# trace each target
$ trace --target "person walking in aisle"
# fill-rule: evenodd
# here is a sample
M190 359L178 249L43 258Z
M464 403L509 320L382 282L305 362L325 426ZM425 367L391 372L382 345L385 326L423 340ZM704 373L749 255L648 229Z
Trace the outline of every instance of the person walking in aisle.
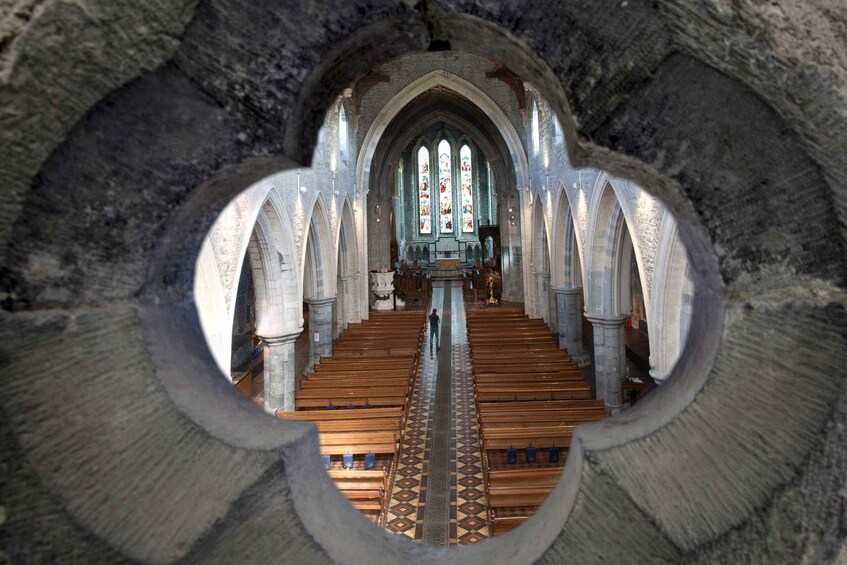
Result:
M434 341L436 344L436 351L440 351L440 334L439 329L440 319L437 314L437 310L433 309L431 314L429 315L430 337L430 353L432 353L432 345Z

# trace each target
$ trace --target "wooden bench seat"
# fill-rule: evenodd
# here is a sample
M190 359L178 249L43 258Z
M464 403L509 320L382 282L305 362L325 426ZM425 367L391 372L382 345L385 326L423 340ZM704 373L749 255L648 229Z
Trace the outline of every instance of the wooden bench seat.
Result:
M581 376L583 371L574 363L563 361L544 361L536 362L531 360L527 360L523 362L507 362L497 363L473 364L474 373L485 374L537 374L561 372L574 374Z
M546 389L525 386L513 387L508 387L484 385L476 388L477 400L480 402L542 400L570 400L591 399L591 388L586 383L584 387L578 384L550 387Z
M333 349L333 355L337 357L359 357L395 355L400 356L414 354L418 351L418 346L390 346L387 347L351 348Z
M318 388L337 387L342 388L352 386L398 386L411 385L413 377L409 374L393 376L380 376L372 374L360 375L334 375L323 377L312 375L307 379L301 380L301 388Z
M606 412L601 412L578 412L562 414L554 412L543 414L505 415L488 416L480 418L481 426L487 429L547 426L574 426L584 423L600 420L606 417Z
M373 431L369 432L328 432L319 434L320 451L322 454L337 455L349 454L360 455L371 453L378 454L394 454L397 441L393 432L389 431Z
M485 384L519 382L524 384L567 381L572 382L585 382L581 372L562 371L554 373L532 373L510 374L475 374L476 383Z
M405 406L407 396L403 394L393 395L385 391L381 395L367 396L349 396L345 397L337 394L307 398L295 398L295 405L297 410L308 408L324 408L328 406L335 406L342 408L351 405L355 407L364 407L369 405L375 407L398 406Z
M527 447L546 448L552 447L569 448L571 439L576 426L564 425L565 426L545 427L495 428L489 429L485 428L481 430L482 449L486 450L507 449L511 448L522 449Z
M563 467L540 468L513 470L492 470L487 473L488 481L488 503L490 508L499 508L525 506L538 506L555 487L560 479Z
M595 408L604 410L604 401L601 399L585 399L583 400L540 401L500 402L479 402L477 406L480 415L500 413L526 413L546 411L571 410L582 410Z
M331 470L327 472L341 493L347 498L356 509L367 512L380 512L378 523L381 523L386 501L387 475L385 470Z
M489 527L490 535L494 536L509 532L524 522L532 516L533 512L516 516L512 515L508 516L500 516L492 515L489 521Z
M353 409L319 410L295 412L285 412L279 411L275 414L282 418L286 419L306 421L332 421L358 419L402 418L403 412L402 407L386 407L384 408Z

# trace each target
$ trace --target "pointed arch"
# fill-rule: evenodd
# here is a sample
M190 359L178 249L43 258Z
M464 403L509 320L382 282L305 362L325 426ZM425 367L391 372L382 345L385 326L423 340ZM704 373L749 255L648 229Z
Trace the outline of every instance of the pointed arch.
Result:
M653 306L649 323L651 331L651 342L656 343L651 355L651 374L658 383L664 382L671 373L674 366L681 353L687 338L694 296L694 289L690 274L690 266L686 251L680 240L677 225L672 215L667 212L662 222L652 287L654 296L652 302Z
M542 198L536 198L532 207L531 232L531 278L534 297L533 303L535 308L529 308L533 316L543 318L547 323L551 323L550 270L550 238Z
M362 188L370 187L370 172L375 151L384 132L396 115L415 98L429 90L438 86L445 87L464 97L486 113L500 132L503 137L515 167L516 186L527 186L529 182L528 160L521 137L504 111L484 92L476 86L456 75L443 70L435 70L415 80L399 92L386 104L365 135L359 152L356 175L356 186Z
M223 210L204 244L197 262L197 270L201 275L196 278L194 289L199 317L210 348L217 363L223 373L229 377L232 341L232 330L239 276L245 259L250 263L251 273L261 301L257 305L257 334L266 336L277 335L298 329L302 318L302 310L299 286L299 262L293 246L294 237L285 205L275 189L263 182L255 185L243 193ZM225 238L228 233L238 234L232 240Z
M318 194L308 218L304 244L302 252L302 266L303 298L314 299L333 297L336 293L334 239L331 235L331 226L322 194Z
M629 294L622 291L629 286L629 269L621 269L626 257L635 258L642 289L649 289L645 276L639 244L628 227L634 225L630 210L623 206L616 180L603 171L598 176L595 182L589 213L588 228L583 256L585 260L584 269L586 311L595 314L611 316L626 314L630 312L631 307ZM645 307L648 320L650 315L649 298L645 296Z
M336 247L339 259L339 264L338 275L354 275L359 272L358 257L358 245L356 227L353 211L353 207L348 196L345 198L342 204L342 209L336 239Z

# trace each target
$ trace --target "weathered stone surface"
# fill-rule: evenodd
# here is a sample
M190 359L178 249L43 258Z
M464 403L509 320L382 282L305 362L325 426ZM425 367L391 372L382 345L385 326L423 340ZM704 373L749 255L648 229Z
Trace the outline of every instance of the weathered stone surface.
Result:
M49 19L46 33L33 17L10 45L18 59L4 68L4 164L10 163L1 223L11 239L2 276L8 311L2 318L4 478L0 490L8 515L0 533L5 554L24 560L256 561L345 562L550 562L797 561L833 561L844 556L845 401L844 147L842 71L837 49L816 49L820 41L791 30L823 28L823 41L840 39L838 14L811 5L816 18L768 35L768 8L741 1L738 19L720 17L722 2L695 9L628 3L564 3L467 0L428 3L424 15L404 2L242 2L217 0L202 4L174 61L106 97L65 137L69 125L106 92L166 58L189 15L176 4L115 5L133 32L103 45L116 15L92 4L46 3L33 13ZM218 180L228 174L248 178L282 151L294 161L306 162L329 99L356 74L395 55L425 48L430 34L459 48L500 58L529 78L566 118L567 93L576 119L562 124L575 156L631 178L665 199L676 213L698 273L690 343L669 385L627 415L580 431L563 481L534 520L507 537L452 554L410 544L366 525L319 473L314 429L268 419L217 378L188 297L193 267L175 267L167 250L175 249L181 262L238 186ZM60 27L66 13L87 46L67 82L56 59L72 51ZM791 73L762 72L740 85L738 78L770 54L776 70L791 56ZM746 37L722 66L722 41L736 34ZM627 156L575 143L578 133ZM143 53L124 66L125 38ZM121 56L99 67L87 53ZM800 6L779 1L777 13L795 14ZM27 33L51 51L32 46L24 58ZM67 118L57 120L45 101L56 91L55 110ZM229 536L247 549L236 555L225 544ZM44 158L62 137L65 141L42 168ZM718 444L714 434L732 435Z
M87 0L83 3L48 0L11 0L0 6L0 113L0 160L4 165L0 170L0 227L0 243L7 245L11 228L34 177L47 157L65 137L76 122L96 103L115 88L158 66L170 57L178 45L185 26L193 16L196 0L155 0L148 2Z

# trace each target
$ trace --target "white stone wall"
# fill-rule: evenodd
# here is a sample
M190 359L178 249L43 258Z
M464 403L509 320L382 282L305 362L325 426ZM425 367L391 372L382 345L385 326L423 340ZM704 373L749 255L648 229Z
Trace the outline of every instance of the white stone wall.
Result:
M222 212L206 239L198 260L194 291L204 333L221 371L226 375L230 375L231 331L239 275L251 235L257 229L266 232L261 264L252 268L263 278L257 288L265 284L277 289L276 293L257 292L257 334L269 337L301 331L303 327L304 280L311 279L304 271L309 265L313 270L310 277L320 276L319 295L308 298L334 298L339 291L349 293L343 298L342 327L352 321L358 321L367 314L366 289L362 283L368 278L360 273L360 266L367 265L366 249L362 243L364 237L362 201L355 191L356 143L355 121L348 97L342 96L328 113L321 131L311 167L283 171L267 177L249 187ZM339 158L339 104L345 105L349 126L347 160ZM353 226L345 226L349 250L343 262L347 273L337 273L342 215ZM317 265L306 259L306 243L312 228L319 239ZM346 283L338 281L339 275L346 277ZM273 322L262 324L263 317Z
M598 226L597 209L605 190L610 190L621 211L630 235L642 285L650 332L651 360L655 375L660 382L668 373L678 357L687 334L694 291L685 253L680 244L673 218L663 205L633 182L595 169L576 169L570 162L564 140L554 134L554 116L549 105L530 84L526 84L527 110L523 117L524 140L530 173L528 188L521 196L523 225L533 226L535 205L541 201L543 220L548 229L552 288L566 287L566 272L572 268L573 257L566 253L565 230L570 215L574 225L577 252L583 280L571 284L588 290L592 268L595 276L605 278L599 285L607 289L612 285L606 265L594 265L593 257L611 253L609 249L597 249L599 234L606 226ZM530 235L524 231L525 308L528 314L555 321L556 312L541 312L555 303L546 296L541 296L533 274L533 265L543 264L542 260L532 255L539 249L537 232ZM628 313L615 312L586 290L585 294L585 312L612 315ZM539 113L539 151L535 153L532 132L532 101L536 102ZM677 263L674 268L663 268L657 277L657 262L660 256ZM676 251L661 248L674 245ZM660 347L659 340L671 342ZM657 300L660 305L658 311L653 308Z
M552 289L565 287L573 259L580 261L582 280L570 284L588 289L591 276L609 277L591 251L599 245L598 202L608 189L619 206L630 235L644 293L655 371L660 381L670 370L684 342L693 294L687 268L685 254L661 249L662 244L679 246L679 239L662 233L676 234L672 219L663 205L632 182L595 169L576 169L570 163L563 137L555 134L551 107L530 84L525 84L526 108L521 110L514 92L504 82L484 76L493 66L490 61L472 55L447 52L411 55L384 65L381 70L390 80L376 84L364 95L358 115L354 110L349 89L328 112L311 168L286 171L267 177L244 192L221 214L201 252L195 289L206 334L220 366L228 374L234 294L251 231L271 193L280 208L281 233L290 235L290 250L281 254L293 273L285 276L283 300L292 315L269 331L290 332L301 328L306 242L317 201L321 212L317 215L324 234L320 272L325 279L321 298L335 296L339 289L354 295L337 300L344 317L336 326L367 316L369 299L367 270L387 267L391 195L369 195L370 158L384 128L401 108L398 102L416 81L430 87L441 84L461 91L486 107L509 145L516 174L507 187L498 186L504 274L504 300L524 301L528 314L544 318L554 329L558 321ZM357 258L355 272L337 273L340 222L344 204L350 207ZM349 131L347 159L339 158L339 107L345 106ZM598 302L597 294L585 292L585 312L612 315L625 314ZM570 216L577 245L571 254L565 252L564 232ZM533 103L538 107L539 148L536 153L531 124ZM658 257L673 257L676 266L660 269L660 275L674 280L656 280ZM548 257L536 257L540 250L538 225L546 229ZM672 344L660 347L652 341L673 336ZM519 190L507 203L509 187ZM381 220L376 223L376 205L381 207ZM600 286L607 290L612 283L605 279ZM339 284L338 275L346 276L346 283Z

